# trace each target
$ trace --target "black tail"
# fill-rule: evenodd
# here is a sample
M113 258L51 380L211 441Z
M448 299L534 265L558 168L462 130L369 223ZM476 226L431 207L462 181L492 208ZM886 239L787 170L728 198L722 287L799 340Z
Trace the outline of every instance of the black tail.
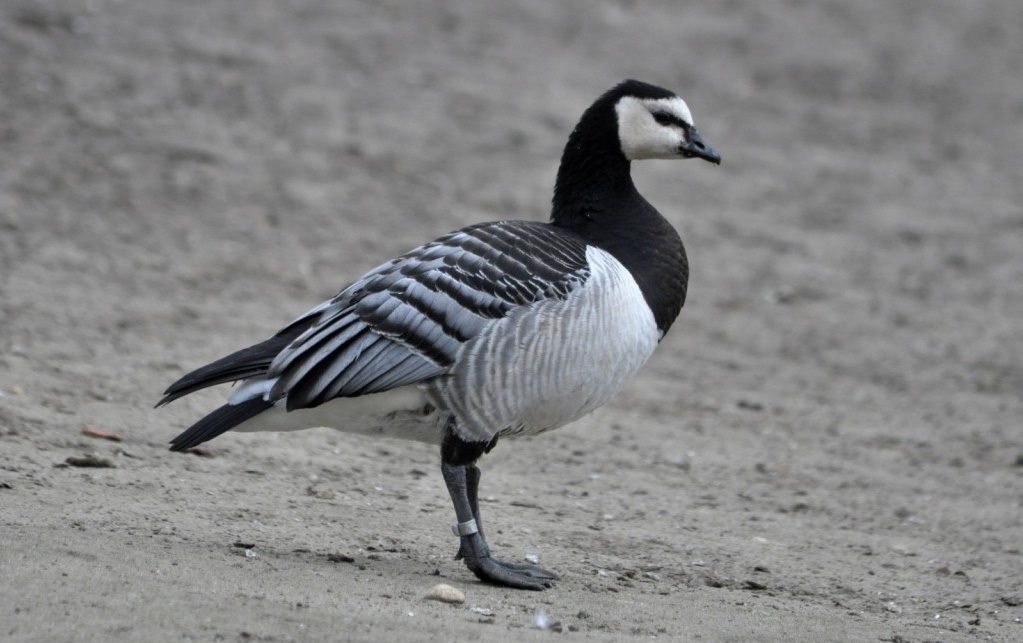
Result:
M235 352L187 374L174 383L164 392L164 397L155 405L159 407L198 390L223 383L237 381L266 374L271 364L278 354L315 322L316 317L308 318L303 317L289 325L274 336L258 344Z
M267 402L261 398L257 398L234 405L224 405L207 415L171 441L171 451L180 451L194 447L216 437L255 416L273 406L272 402Z
M156 406L162 406L185 395L217 384L265 376L277 355L316 321L317 315L301 317L270 338L258 344L235 352L184 376L170 386ZM239 403L222 406L204 417L171 441L171 451L180 451L197 446L237 426L273 406L273 402L268 402L260 397Z
M157 407L165 405L174 400L198 390L218 384L236 381L266 374L273 360L290 342L289 338L275 336L256 345L236 352L189 373L174 383L166 390L162 399L157 403Z

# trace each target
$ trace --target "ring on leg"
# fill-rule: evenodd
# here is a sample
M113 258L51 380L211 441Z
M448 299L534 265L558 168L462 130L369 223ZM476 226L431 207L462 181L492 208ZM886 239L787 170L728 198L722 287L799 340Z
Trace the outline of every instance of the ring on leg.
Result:
M455 534L460 537L460 545L456 559L463 559L467 567L482 581L515 588L541 590L552 586L557 576L551 572L535 565L504 562L492 558L483 533L478 501L478 485L481 474L474 462L486 448L486 444L474 444L465 442L450 432L442 445L442 474L452 500L458 522L454 527Z

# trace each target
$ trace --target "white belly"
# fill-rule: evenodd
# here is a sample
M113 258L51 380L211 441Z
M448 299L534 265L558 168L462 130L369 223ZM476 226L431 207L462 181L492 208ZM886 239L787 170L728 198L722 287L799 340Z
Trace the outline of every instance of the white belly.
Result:
M337 398L314 408L285 411L282 403L262 413L235 429L242 432L262 431L290 431L316 427L326 427L349 433L416 440L431 443L439 443L442 436L439 414L434 406L429 405L423 390L416 386L406 386L386 392L350 398Z

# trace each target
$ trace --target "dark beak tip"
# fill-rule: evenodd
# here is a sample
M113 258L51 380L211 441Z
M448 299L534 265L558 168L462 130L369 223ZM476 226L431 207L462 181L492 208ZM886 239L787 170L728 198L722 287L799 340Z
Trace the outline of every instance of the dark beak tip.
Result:
M721 155L714 149L705 145L701 145L700 154L700 158L716 165L720 165L722 161Z
M683 154L686 158L698 158L716 165L721 165L722 159L719 153L715 150L706 146L702 146L698 149L691 148L684 151Z

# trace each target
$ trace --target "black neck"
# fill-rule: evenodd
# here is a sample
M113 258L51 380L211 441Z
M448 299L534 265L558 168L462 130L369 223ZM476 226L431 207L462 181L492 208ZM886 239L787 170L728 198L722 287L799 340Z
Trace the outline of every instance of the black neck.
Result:
M563 154L555 187L551 219L552 225L571 230L589 243L610 253L629 270L639 285L661 331L666 332L679 313L685 300L688 277L688 264L684 248L678 234L666 219L640 195L631 178L629 161L622 152L618 138L616 117L613 108L600 110L598 103L586 113L570 137Z
M586 221L590 221L604 213L610 204L608 200L615 200L626 193L638 196L630 174L630 163L621 150L617 134L617 119L612 106L600 106L599 101L585 113L569 138L564 150L559 168L553 197L552 222L567 227L585 226Z

